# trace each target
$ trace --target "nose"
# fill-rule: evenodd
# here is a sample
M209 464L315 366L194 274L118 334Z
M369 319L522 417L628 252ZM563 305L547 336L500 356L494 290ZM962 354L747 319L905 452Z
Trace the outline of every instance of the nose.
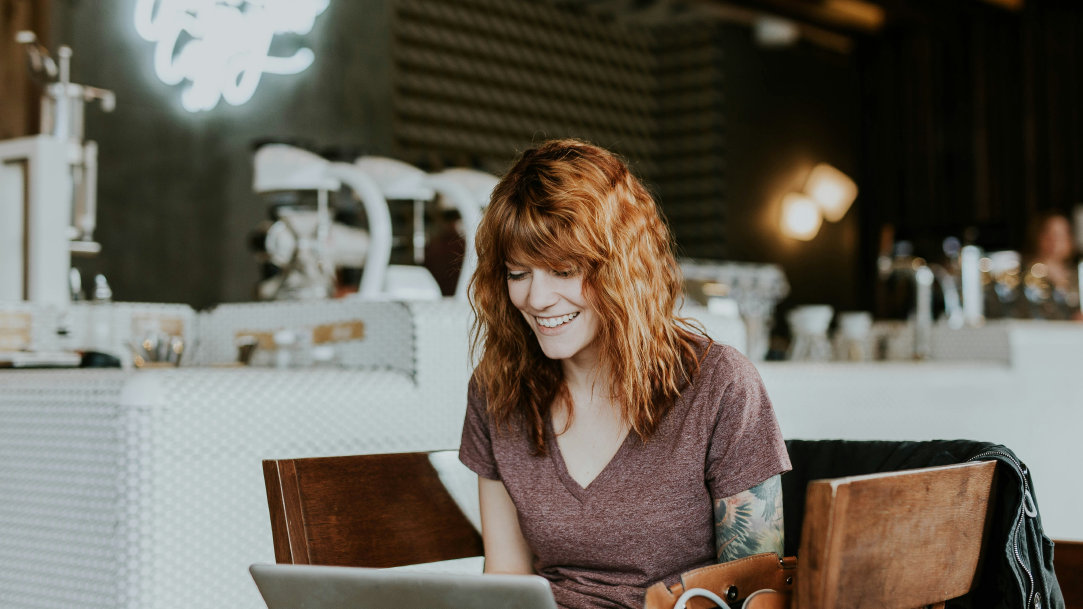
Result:
M527 297L527 301L529 305L534 311L540 312L557 303L558 295L555 289L554 279L548 271L541 269L534 269L531 273L530 285Z

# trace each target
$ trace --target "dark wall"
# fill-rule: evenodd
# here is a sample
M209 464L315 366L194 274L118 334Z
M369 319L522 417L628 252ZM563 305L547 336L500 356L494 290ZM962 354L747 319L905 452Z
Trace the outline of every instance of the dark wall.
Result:
M793 286L789 303L825 302L840 308L874 308L875 259L883 226L893 226L896 237L919 241L931 256L943 236L968 236L987 248L1021 248L1026 219L1039 209L1069 209L1083 197L1083 77L1083 6L1073 0L1031 0L1022 11L1006 11L987 2L883 1L889 19L883 31L870 35L853 34L853 52L830 51L804 42L780 50L757 46L748 27L720 24L716 41L722 82L725 159L720 197L701 204L720 208L703 211L719 222L721 251L730 259L780 263ZM314 48L317 62L300 76L265 75L252 101L239 108L223 103L210 112L191 114L180 108L181 86L162 85L152 71L153 44L138 38L131 20L135 1L50 0L50 45L69 44L74 48L74 80L115 90L119 101L116 113L89 108L87 136L100 145L99 257L77 263L86 273L105 272L120 300L182 302L197 306L251 299L259 268L246 244L246 235L266 214L266 204L251 191L251 152L255 140L282 139L390 156L404 150L395 133L392 0L334 1L301 43ZM856 205L839 224L826 223L812 242L782 238L777 228L782 195L801 186L810 167L825 161L855 177L861 190ZM703 222L673 210L675 233L701 234Z
M725 58L727 88L727 217L730 252L733 259L781 264L791 285L791 295L784 304L828 303L841 310L859 307L865 287L858 284L856 275L860 216L866 207L875 203L860 190L857 201L839 223L824 223L815 239L806 242L787 238L778 231L781 200L787 192L802 190L808 173L816 163L826 162L857 179L860 168L859 148L860 104L855 56L802 44L773 50L756 45L748 28L726 27L721 42Z
M218 302L250 300L259 270L246 244L246 234L266 215L265 204L251 191L251 153L254 140L290 139L324 148L339 146L358 152L394 155L391 0L333 2L303 42L314 49L317 61L307 72L293 76L265 75L251 102L237 108L222 102L210 112L191 114L179 107L182 86L164 86L152 72L153 44L138 37L131 21L135 0L103 3L86 0L54 0L53 42L71 45L75 51L73 70L75 81L112 89L117 93L117 110L110 114L89 110L87 136L100 145L99 228L96 235L104 247L101 256L76 263L86 274L105 272L119 300L185 302L201 308ZM782 193L816 162L827 161L849 172L854 164L856 99L850 58L804 47L772 52L756 47L747 28L725 26L718 37L725 91L726 143L725 192L702 203L726 208L707 215L726 219L717 225L717 239L730 259L781 263L791 279L794 300L826 302L849 308L853 302L854 212L838 225L827 226L814 243L800 243L784 239L777 232L777 205ZM676 220L675 231L702 236L703 221L693 217Z
M1070 0L1027 0L1022 11L1008 11L984 2L945 2L918 0L907 3L908 12L894 20L878 36L863 41L858 51L864 106L862 129L862 181L877 204L866 209L864 233L873 236L884 226L891 226L896 238L913 241L917 254L932 259L941 258L940 242L951 235L989 249L1024 249L1027 222L1042 210L1070 211L1083 197L1083 4ZM872 277L878 243L868 239L862 256L863 276Z

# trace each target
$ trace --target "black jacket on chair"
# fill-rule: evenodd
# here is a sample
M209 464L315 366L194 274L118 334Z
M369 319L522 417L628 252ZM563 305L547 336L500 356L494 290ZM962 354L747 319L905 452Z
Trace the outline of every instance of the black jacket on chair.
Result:
M810 480L850 476L960 463L973 460L994 460L999 461L995 505L987 546L992 549L983 564L975 590L965 597L949 602L947 606L960 609L981 608L1026 609L1063 609L1065 605L1053 568L1053 544L1043 532L1036 494L1029 471L1010 449L1000 445L968 440L901 441L786 440L793 470L782 476L784 504L786 556L795 555L799 547L805 504L805 491Z

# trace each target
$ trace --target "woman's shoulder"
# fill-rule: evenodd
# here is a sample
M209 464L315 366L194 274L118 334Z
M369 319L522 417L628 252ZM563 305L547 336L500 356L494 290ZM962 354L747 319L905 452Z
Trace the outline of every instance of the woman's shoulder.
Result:
M699 366L698 377L707 374L720 374L730 375L734 373L745 373L755 371L755 367L749 358L736 348L703 336L695 336L693 339L698 358Z
M717 404L724 395L732 393L743 394L762 385L762 381L758 371L752 361L735 347L706 338L698 338L696 348L698 359L698 367L681 393L683 397L694 402L705 401L711 404Z

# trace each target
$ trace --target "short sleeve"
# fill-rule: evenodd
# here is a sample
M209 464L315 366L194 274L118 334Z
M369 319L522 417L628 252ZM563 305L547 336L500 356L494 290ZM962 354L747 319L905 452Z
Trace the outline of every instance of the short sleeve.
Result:
M499 480L500 476L495 460L491 441L490 424L491 419L487 412L485 399L477 383L476 378L471 378L467 396L467 406L459 452L459 458L462 463L480 476L488 479Z
M724 386L707 456L706 481L714 499L728 497L749 489L772 476L791 470L791 466L781 431L765 387L757 370L747 358L735 350L723 347L725 352L720 363L720 379Z

